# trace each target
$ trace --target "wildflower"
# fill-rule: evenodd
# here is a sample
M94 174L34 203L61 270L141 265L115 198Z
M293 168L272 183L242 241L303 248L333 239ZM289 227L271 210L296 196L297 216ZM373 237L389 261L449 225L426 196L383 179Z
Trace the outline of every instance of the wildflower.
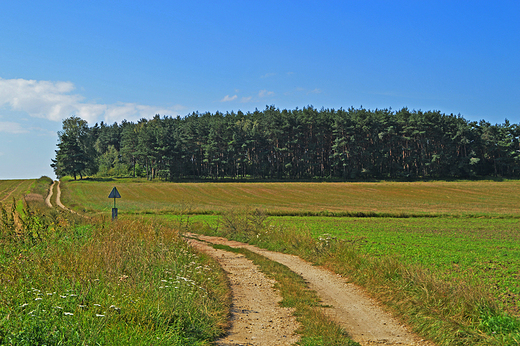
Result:
M55 306L56 309L63 309L63 308L59 306Z
M78 307L82 308L86 308L88 306L84 305L78 305Z
M112 305L108 308L113 309L119 313L120 313L120 310L122 310L114 305Z
M64 299L68 297L66 296L60 295L60 297Z
M101 305L99 304L93 304L94 306L101 307Z
M34 299L35 301L42 300L42 299L43 298L39 297Z
M96 314L96 317L105 317L105 315L100 314Z
M73 313L69 312L64 312L64 315L70 316L75 315Z
M22 304L20 307L23 308L25 308L23 307L30 305L27 303Z

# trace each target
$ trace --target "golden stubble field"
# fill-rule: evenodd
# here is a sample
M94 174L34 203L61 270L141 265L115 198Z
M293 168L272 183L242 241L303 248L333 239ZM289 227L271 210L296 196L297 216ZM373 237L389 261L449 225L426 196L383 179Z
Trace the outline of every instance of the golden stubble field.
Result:
M329 212L336 213L357 213L355 212L424 215L431 214L500 216L509 216L520 215L520 181L493 182L489 181L467 182L388 182L366 183L175 183L138 181L121 179L117 180L93 183L89 181L70 181L62 184L64 192L62 197L66 205L93 212L110 210L114 202L107 197L115 185L123 197L116 203L122 212L168 212L182 210L191 210L195 212L218 212L232 208L259 208L271 213L294 214Z

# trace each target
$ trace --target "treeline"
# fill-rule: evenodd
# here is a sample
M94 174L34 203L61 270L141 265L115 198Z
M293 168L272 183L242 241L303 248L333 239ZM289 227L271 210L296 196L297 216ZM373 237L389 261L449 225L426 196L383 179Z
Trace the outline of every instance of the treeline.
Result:
M87 122L77 117L72 117L63 121L63 131L59 132L58 150L52 164L57 176L135 176L168 180L189 179L336 179L340 180L363 179L467 178L491 176L520 177L520 125L506 121L502 124L491 124L483 120L479 122L469 121L460 116L443 114L437 111L411 111L406 108L396 111L385 109L316 109L312 107L284 111L271 106L262 111L221 113L193 113L183 117L161 117L157 114L152 120L143 119L135 123L126 121L109 125L102 123L89 127Z

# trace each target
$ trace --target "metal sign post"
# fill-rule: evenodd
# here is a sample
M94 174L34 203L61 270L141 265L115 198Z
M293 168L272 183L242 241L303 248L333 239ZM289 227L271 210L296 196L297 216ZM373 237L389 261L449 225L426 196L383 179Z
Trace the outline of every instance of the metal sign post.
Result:
M121 198L121 196L118 191L116 187L114 187L108 197L109 198L113 198L114 200L114 206L112 209L112 221L117 220L118 213L118 209L116 207L116 198Z

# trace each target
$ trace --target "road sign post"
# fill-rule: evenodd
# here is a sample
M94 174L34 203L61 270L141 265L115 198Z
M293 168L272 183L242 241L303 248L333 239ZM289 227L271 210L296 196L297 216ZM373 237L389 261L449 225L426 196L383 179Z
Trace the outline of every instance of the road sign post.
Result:
M116 187L114 187L108 197L109 198L113 198L114 200L114 206L112 209L112 221L117 220L118 213L118 209L116 207L116 198L121 198L121 196L118 191Z

